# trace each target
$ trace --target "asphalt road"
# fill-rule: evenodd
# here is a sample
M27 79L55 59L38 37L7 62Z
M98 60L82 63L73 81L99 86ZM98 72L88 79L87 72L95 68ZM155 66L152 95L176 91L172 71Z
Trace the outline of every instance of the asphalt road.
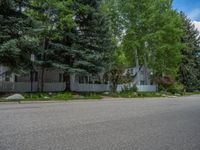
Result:
M200 97L196 96L180 98L168 98L164 99L156 98L152 99L128 100L106 100L94 101L78 102L35 104L0 104L0 150L200 150Z

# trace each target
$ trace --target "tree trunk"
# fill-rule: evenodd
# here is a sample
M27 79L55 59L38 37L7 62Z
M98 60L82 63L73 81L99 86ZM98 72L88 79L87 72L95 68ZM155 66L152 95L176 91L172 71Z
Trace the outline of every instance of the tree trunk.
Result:
M135 62L137 68L139 65L138 52L136 48L135 53Z
M139 63L138 52L136 48L135 53L135 58L136 68L138 69L137 74L136 81L136 85L139 85L140 83L140 74Z
M40 74L39 78L41 78L37 81L39 81L38 86L38 90L41 92L45 91L44 90L44 85L45 79L44 81L45 73L45 68L46 54L45 53L47 52L45 52L48 48L49 43L49 39L45 37L43 42L43 46L42 59L43 63L40 69L42 70L40 70Z
M44 92L44 79L45 73L45 69L46 68L42 67L41 76L41 92Z
M147 72L147 59L145 54L144 59L144 73L145 81L145 85L147 85L147 79L148 81L147 77L148 79Z
M66 73L65 75L64 73L64 80L66 84L65 91L71 91L71 84L70 86L71 79L70 75Z

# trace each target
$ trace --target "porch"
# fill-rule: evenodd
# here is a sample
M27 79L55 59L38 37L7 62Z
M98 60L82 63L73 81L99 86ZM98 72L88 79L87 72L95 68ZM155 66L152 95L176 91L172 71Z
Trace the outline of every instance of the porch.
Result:
M29 82L16 82L4 81L0 81L0 92L31 92L31 83ZM66 86L66 83L64 82L45 82L44 85L44 92L55 92L64 91ZM32 87L32 92L37 92L38 90L38 84L37 82L33 82Z

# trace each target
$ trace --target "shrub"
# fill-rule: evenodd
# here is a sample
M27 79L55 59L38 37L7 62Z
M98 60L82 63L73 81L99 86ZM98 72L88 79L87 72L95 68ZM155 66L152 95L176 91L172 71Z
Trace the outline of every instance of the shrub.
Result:
M161 94L160 93L150 92L139 92L138 95L138 97L161 97Z
M48 96L48 94L46 93L26 93L22 95L27 99L43 99L43 98Z
M131 87L129 86L124 86L123 90L121 91L124 92L137 92L138 90L136 85L135 85Z
M131 91L127 92L128 91L124 92L118 93L118 97L129 98L131 98L138 97L138 96L137 92L129 92Z
M168 75L160 77L158 77L156 78L156 82L157 82L159 86L157 87L159 87L159 91L163 91L167 92L168 87L169 89L174 83L175 85L175 80L172 76Z
M181 84L177 82L171 86L167 89L167 91L173 94L177 94L175 93L179 94L182 94L184 91L184 86Z

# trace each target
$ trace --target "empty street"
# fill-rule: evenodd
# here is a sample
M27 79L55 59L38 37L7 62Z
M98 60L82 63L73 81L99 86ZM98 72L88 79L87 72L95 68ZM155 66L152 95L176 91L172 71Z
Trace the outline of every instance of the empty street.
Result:
M127 99L109 99L101 100L77 101L50 103L18 104L0 104L0 150L200 150L200 96L190 96L192 97L168 98Z

